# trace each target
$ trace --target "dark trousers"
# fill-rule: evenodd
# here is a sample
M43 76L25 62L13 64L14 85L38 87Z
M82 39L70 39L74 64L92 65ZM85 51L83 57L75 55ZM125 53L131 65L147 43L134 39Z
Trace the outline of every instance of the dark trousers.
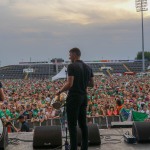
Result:
M86 95L73 94L69 94L67 98L66 103L68 126L70 137L70 143L71 149L69 150L77 150L77 121L79 126L79 127L81 130L82 139L81 144L81 150L87 150L88 148L88 130L86 121L86 117L87 99L87 95L85 94Z

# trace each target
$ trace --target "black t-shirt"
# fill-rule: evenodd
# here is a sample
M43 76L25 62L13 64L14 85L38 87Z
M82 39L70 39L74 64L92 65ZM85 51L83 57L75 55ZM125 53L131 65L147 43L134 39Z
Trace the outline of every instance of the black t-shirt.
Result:
M86 94L86 89L91 78L92 76L93 78L93 73L91 68L86 64L82 61L80 60L78 60L73 63L68 65L68 76L74 76L74 80L73 85L69 90L69 94Z
M29 132L29 127L28 123L24 121L22 124L21 128L21 132Z
M23 113L24 114L22 115L27 117L27 119L32 119L30 117L30 113L32 113L32 111L31 110L27 110Z
M2 83L0 81L0 88L2 88Z

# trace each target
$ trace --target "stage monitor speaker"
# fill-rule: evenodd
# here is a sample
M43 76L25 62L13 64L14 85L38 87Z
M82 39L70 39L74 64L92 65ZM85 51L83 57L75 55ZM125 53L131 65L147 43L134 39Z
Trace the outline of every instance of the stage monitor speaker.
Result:
M101 144L100 134L99 129L97 125L98 124L90 124L92 125L88 125L88 136L89 146L96 146ZM77 133L78 145L81 145L81 137L82 139L81 135L81 131L79 127L77 129Z
M36 127L34 131L33 138L33 148L36 149L50 148L48 149L53 148L61 147L62 145L62 139L61 126L42 126L44 127L38 126L40 127Z
M3 122L0 120L0 150L5 150L8 144L8 135L7 128L3 126Z
M141 143L146 142L150 142L150 122L134 122L132 128L132 135L136 137L137 142Z

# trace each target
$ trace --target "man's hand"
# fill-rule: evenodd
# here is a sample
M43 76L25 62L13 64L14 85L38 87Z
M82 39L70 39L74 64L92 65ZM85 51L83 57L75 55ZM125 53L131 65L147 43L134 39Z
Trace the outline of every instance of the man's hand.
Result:
M94 86L94 78L92 77L89 82L88 84L88 88L89 87L93 88Z
M56 93L57 97L58 96L62 93L61 92L59 89Z

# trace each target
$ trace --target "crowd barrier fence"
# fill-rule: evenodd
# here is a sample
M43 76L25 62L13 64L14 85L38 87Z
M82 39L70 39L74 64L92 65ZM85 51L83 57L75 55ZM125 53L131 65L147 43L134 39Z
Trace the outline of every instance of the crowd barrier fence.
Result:
M110 128L111 126L111 122L120 122L121 120L119 115L115 116L107 116L93 117L89 117L87 118L87 122L92 124L96 124L98 125L100 129ZM27 121L31 130L35 128L37 126L47 126L58 125L62 125L62 123L61 118L54 118L46 120L45 120L42 122L37 121L35 122L31 122L31 119L27 119L26 121ZM15 127L17 128L21 128L21 123L20 123L15 120L12 121L12 122Z

